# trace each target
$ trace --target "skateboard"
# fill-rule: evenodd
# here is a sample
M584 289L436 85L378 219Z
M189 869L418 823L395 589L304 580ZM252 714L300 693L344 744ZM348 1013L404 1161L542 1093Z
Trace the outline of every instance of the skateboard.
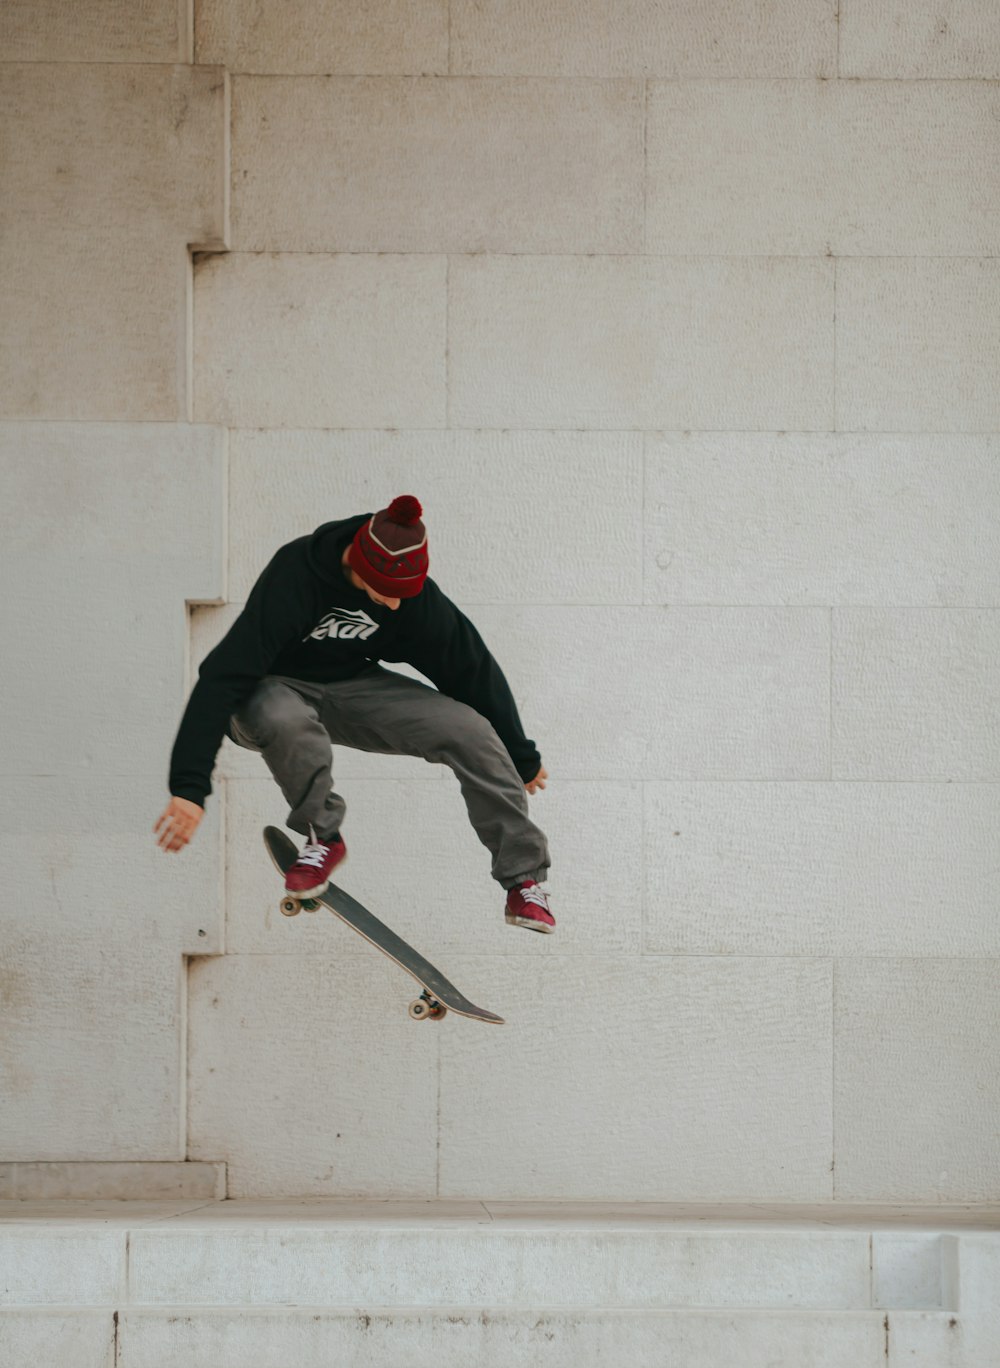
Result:
M353 897L331 882L325 891L316 897L303 899L286 893L278 905L282 914L290 918L303 910L314 913L321 904L415 978L424 991L408 1006L409 1015L416 1020L441 1020L449 1010L471 1019L493 1024L504 1024L504 1019L477 1006L464 996L441 972ZM266 826L263 833L265 845L272 860L281 873L285 874L298 857L298 850L287 834L272 826Z

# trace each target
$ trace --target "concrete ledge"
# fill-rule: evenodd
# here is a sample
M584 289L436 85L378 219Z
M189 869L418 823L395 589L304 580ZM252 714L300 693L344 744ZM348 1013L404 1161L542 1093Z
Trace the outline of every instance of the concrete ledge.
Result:
M640 1228L626 1231L579 1225L565 1229L521 1228L505 1223L435 1229L304 1226L250 1224L230 1229L171 1223L132 1231L130 1247L130 1289L132 1305L399 1307L560 1305L564 1307L655 1308L710 1307L844 1310L870 1308L870 1243L863 1231Z
M0 1202L0 1300L7 1306L288 1307L515 1307L537 1304L615 1309L948 1310L958 1298L958 1233L999 1223L971 1209L853 1208L842 1211L756 1206L704 1207L663 1204L522 1204L466 1202L127 1202Z
M514 1362L553 1368L661 1367L668 1360L699 1368L733 1362L744 1368L945 1368L1000 1368L1000 1222L995 1208L795 1207L732 1205L327 1201L286 1202L0 1201L0 1361L4 1368L37 1368L40 1362L86 1368L314 1368L336 1362L348 1368L466 1368L507 1368Z

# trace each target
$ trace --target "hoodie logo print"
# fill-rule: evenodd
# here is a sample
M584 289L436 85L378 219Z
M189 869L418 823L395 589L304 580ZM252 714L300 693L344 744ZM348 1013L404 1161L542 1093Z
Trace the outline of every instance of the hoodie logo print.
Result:
M336 607L326 614L305 640L329 638L367 640L380 626L363 610L350 611Z

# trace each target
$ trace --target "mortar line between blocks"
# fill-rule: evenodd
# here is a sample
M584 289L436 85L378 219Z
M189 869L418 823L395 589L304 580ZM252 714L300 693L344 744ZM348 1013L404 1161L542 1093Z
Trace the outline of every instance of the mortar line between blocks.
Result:
M452 405L450 363L450 274L451 256L447 255L445 262L446 271L445 278L445 344L444 367L445 397L445 430L450 430L452 421Z
M838 277L838 258L833 256L833 310L832 333L832 414L833 432L837 434L839 417L838 406L838 359L837 336L837 299Z
M849 85L958 84L994 84L997 78L992 75L861 75L819 75L812 70L790 75L646 75L638 71L609 75L581 72L555 76L536 72L417 71L375 72L364 70L329 72L325 66L315 71L242 70L219 61L197 62L178 62L171 57L160 61L148 58L126 63L133 66L192 65L224 66L228 76L257 81L282 80L401 82L407 81L526 82L586 85L600 83L636 84L645 80L666 85L780 83L810 85L817 81ZM20 65L100 66L109 64L107 59L33 58L11 58Z
M739 262L743 261L816 263L832 259L826 251L799 253L780 252L776 253L754 252L731 253L717 252L568 251L443 249L425 250L403 247L392 248L376 247L353 249L331 247L313 248L244 247L215 251L210 254L234 259L241 257L409 257L414 258L452 256L471 259L486 258L493 260L544 259L588 260L625 260L643 262L650 260ZM843 259L849 261L940 261L950 263L956 261L1000 261L1000 254L987 252L911 253L870 252L844 255ZM74 421L57 419L36 421Z
M746 429L723 429L661 425L652 429L648 425L610 426L525 425L520 423L460 425L409 425L404 429L382 425L343 427L315 424L301 426L291 423L277 426L243 421L224 422L207 419L194 421L190 426L246 433L316 433L355 434L389 433L426 434L450 432L493 434L497 433L606 435L648 433L657 435L680 434L687 436L770 436L775 435L836 438L851 436L863 438L892 437L931 437L998 440L996 427L979 429L877 428L783 428L775 426ZM28 424L55 426L71 426L178 427L175 419L75 419L15 416L3 419L7 425ZM191 601L200 604L205 601L196 599Z
M190 1139L189 1134L188 1098L189 1090L189 1063L191 1052L191 1036L189 1002L190 988L191 955L182 955L179 989L179 1005L180 1024L178 1046L178 1096L177 1141L183 1162L188 1160Z
M643 188L642 235L642 251L644 256L648 254L648 185L649 181L648 170L648 115L650 82L648 78L643 83L643 141L642 145L643 161L642 166Z
M188 244L185 248L184 287L183 360L180 382L182 386L184 421L189 424L195 423L195 404L194 391L195 369L194 362L195 328L194 314L195 304L194 273L194 253Z
M194 65L196 59L195 46L195 0L175 0L178 10L178 46L180 54L178 58L178 64Z
M835 7L836 43L835 66L836 78L840 80L841 74L841 5L840 0L836 0Z
M834 778L834 723L833 719L834 699L834 648L835 610L831 605L829 623L829 680L828 709L828 760L829 778L832 782Z
M838 1177L837 1170L836 1126L836 1000L837 978L837 961L835 957L830 958L831 973L831 1083L830 1106L831 1160L832 1167L831 1200L835 1202L837 1198Z
M640 530L639 544L640 552L640 573L638 579L638 584L642 605L646 606L649 593L648 587L650 578L647 568L647 555L649 542L646 503L648 481L647 472L650 436L649 432L643 432L641 436L640 459L640 506L638 512L638 519Z
M441 1130L442 1108L442 1033L439 1032L436 1044L437 1048L436 1075L436 1105L435 1166L435 1197L440 1200L441 1192Z
M646 853L648 842L648 802L649 784L644 779L641 783L641 834L640 857L640 890L639 903L640 911L639 944L638 951L640 960L647 954L647 920L648 916L646 878Z
M232 430L227 426L222 429L221 440L221 470L222 482L221 505L222 526L221 531L221 570L223 603L228 603L231 580L231 557L230 530L233 521L231 508L232 492L231 467L232 463Z

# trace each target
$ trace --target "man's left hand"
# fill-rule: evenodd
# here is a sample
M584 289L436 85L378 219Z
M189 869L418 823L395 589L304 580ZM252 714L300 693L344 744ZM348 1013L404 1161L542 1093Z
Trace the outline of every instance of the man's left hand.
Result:
M546 786L545 781L548 777L547 771L543 766L533 780L526 782L525 787L529 794L533 794L539 789L544 790Z

